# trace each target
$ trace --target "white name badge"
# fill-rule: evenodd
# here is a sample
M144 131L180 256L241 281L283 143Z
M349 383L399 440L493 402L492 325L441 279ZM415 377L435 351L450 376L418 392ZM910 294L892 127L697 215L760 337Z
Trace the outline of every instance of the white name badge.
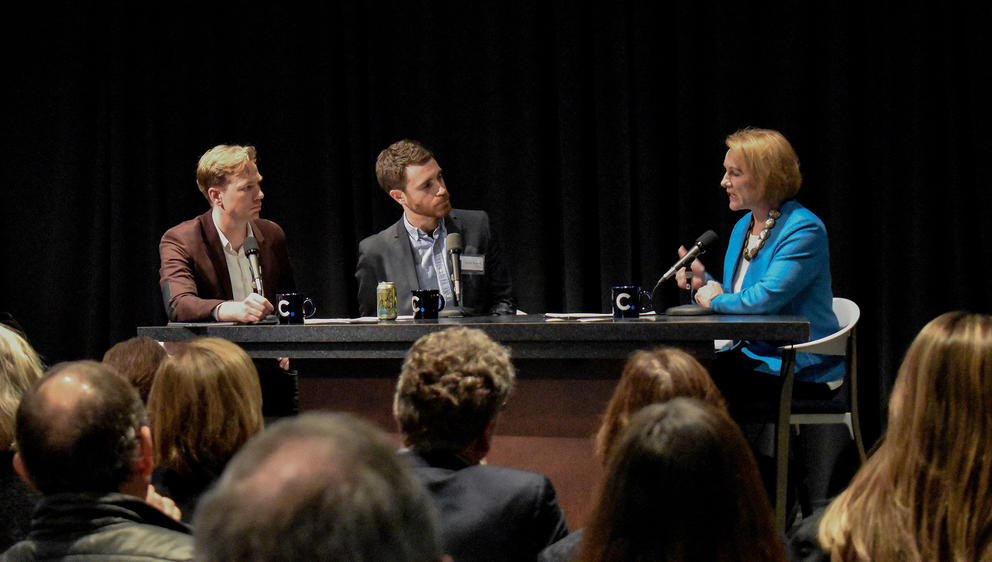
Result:
M485 273L485 255L466 255L464 254L460 256L461 267L461 271L466 274L481 275Z

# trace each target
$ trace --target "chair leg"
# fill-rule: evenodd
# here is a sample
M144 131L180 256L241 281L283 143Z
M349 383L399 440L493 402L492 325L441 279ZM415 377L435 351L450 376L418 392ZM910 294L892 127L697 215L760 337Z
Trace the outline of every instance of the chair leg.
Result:
M792 438L795 442L795 446L790 446L790 451L797 451L795 457L790 460L789 474L792 483L792 487L796 494L802 514L804 518L811 516L813 511L812 504L812 499L807 480L809 476L805 460L804 458L799 458L799 453L805 450L803 438L799 432L800 425L792 425Z
M852 415L852 429L853 437L856 443L860 458L862 465L867 459L866 451L864 445L859 419L857 415Z
M795 352L791 350L784 350L782 356L781 376L783 377L780 397L778 421L776 425L777 440L775 454L777 463L776 472L776 488L775 517L776 527L782 532L787 531L788 503L787 498L791 407L794 376L794 368Z

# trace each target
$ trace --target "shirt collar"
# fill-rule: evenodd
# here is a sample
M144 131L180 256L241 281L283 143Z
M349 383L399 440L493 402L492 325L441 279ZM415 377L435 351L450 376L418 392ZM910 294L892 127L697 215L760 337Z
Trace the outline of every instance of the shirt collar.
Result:
M213 223L221 241L224 249L232 253L243 253L243 243L238 252L233 251L233 247L219 226L216 214L212 214ZM246 236L253 236L253 231L250 223L247 223Z
M411 224L404 213L402 218L404 226L411 240L415 242L422 240L434 240L445 237L445 222L443 218L439 220L438 227L430 234L428 234Z

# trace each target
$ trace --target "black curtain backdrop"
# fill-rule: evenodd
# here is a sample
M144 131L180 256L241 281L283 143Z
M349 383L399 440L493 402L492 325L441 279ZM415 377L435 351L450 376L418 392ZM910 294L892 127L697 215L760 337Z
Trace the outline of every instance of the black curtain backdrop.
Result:
M835 295L850 297L861 305L860 360L868 436L877 435L898 365L908 344L925 322L950 309L989 310L989 195L987 159L990 147L988 8L933 7L919 12L849 3L785 2L761 7L693 1L668 8L654 2L610 3L588 10L566 1L479 3L387 2L239 5L47 5L6 21L2 43L7 73L4 82L0 309L14 313L48 361L100 357L107 347L165 319L158 287L158 242L164 230L207 209L193 179L198 156L219 142L257 145L266 196L263 215L285 227L300 288L314 295L321 317L356 315L354 270L357 242L398 219L400 209L376 187L372 165L379 150L398 138L417 138L436 151L458 207L486 209L506 248L519 303L528 312L607 310L609 285L632 282L650 285L676 258L676 248L712 227L722 240L704 262L719 277L725 243L735 219L719 186L726 134L747 125L779 129L794 143L801 160L805 183L798 199L823 219L829 231Z

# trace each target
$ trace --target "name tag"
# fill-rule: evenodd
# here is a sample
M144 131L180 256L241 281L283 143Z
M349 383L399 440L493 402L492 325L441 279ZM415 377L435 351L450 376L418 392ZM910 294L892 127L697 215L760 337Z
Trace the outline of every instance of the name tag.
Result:
M481 275L485 273L485 255L466 255L464 254L460 256L461 266L461 271L466 274Z

